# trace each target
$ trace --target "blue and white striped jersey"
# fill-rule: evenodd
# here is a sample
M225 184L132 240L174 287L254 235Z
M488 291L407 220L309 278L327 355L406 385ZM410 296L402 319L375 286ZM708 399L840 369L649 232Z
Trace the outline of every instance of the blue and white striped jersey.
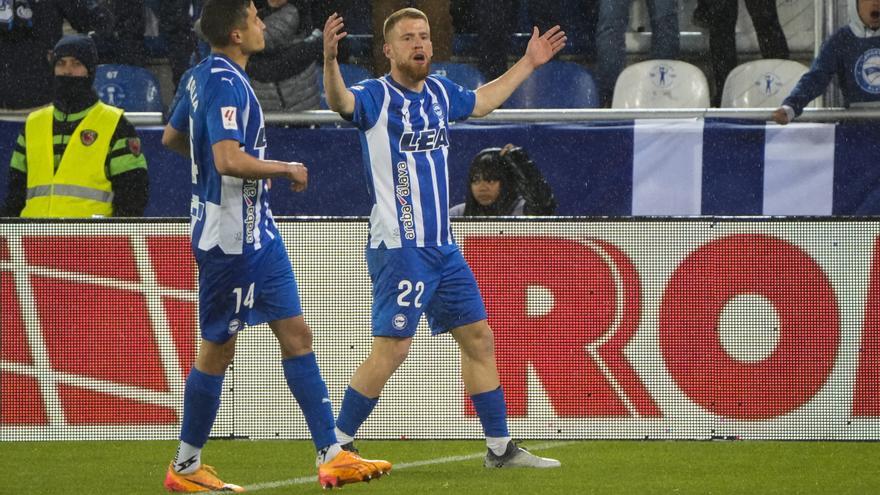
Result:
M366 175L373 203L370 219L370 248L443 246L454 243L449 224L448 206L449 202L447 164L449 137L449 122L467 118L472 113L476 100L476 94L443 77L429 75L420 94L398 84L387 75L383 78L364 81L350 88L355 97L355 109L351 121L359 128Z
M266 181L245 179L221 175L215 167L212 145L220 141L229 139L237 141L243 151L260 159L264 158L266 143L263 112L244 71L230 59L220 54L212 53L190 71L190 76L181 81L183 94L173 112L169 122L177 131L189 133L192 163L191 233L193 250L209 251L217 246L224 254L245 254L259 250L267 243L279 236L269 205L269 193Z

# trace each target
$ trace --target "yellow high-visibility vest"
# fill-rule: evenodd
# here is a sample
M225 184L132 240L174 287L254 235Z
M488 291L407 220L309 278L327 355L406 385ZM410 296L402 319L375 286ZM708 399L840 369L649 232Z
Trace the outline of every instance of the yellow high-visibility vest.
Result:
M105 172L105 163L110 150L112 137L123 113L121 109L98 102L82 120L73 133L56 171L54 167L53 135L54 109L52 105L31 113L26 120L25 132L27 167L27 200L20 216L36 218L68 218L102 216L107 217L112 216L113 187Z

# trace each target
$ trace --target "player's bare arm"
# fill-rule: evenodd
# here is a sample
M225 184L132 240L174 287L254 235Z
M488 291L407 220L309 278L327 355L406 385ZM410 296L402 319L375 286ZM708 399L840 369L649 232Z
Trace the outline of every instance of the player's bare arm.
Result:
M348 35L344 30L343 18L334 12L326 21L323 32L323 42L324 64L323 76L327 102L330 109L344 116L352 116L355 106L355 99L353 94L347 90L340 71L337 58L339 41Z
M301 163L295 162L285 162L273 160L261 160L241 150L237 141L226 139L211 145L216 168L220 174L247 179L263 179L279 177L291 180L291 189L297 192L304 190L307 186L308 178L307 168Z
M166 124L162 137L162 145L174 152L187 158L190 158L190 144L188 134L179 131L169 124Z
M471 115L475 117L481 117L486 115L497 108L510 97L517 87L531 75L533 71L550 60L560 51L564 48L567 38L559 26L557 25L547 30L544 34L540 34L537 27L533 27L533 32L524 55L519 61L500 77L482 86L476 90L476 104Z

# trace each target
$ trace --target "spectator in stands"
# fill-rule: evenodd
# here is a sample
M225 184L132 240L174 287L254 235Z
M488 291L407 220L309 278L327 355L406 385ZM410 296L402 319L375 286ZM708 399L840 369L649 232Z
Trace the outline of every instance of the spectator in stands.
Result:
M247 67L247 72L254 81L253 88L264 110L278 110L299 111L319 108L320 94L317 82L318 72L318 61L322 54L322 32L318 30L311 30L297 8L286 0L268 0L267 5L259 10L259 15L266 26L264 34L265 46L263 51L252 56Z
M101 63L123 64L143 67L147 66L147 55L144 40L146 25L146 10L144 0L102 0L112 13L115 21L113 27L113 42L106 54L102 54Z
M520 0L475 0L474 5L475 14L481 19L475 26L478 36L476 55L478 59L478 67L487 80L493 80L508 70L508 56L510 49L511 35L517 31L517 14L520 8ZM560 12L558 1L542 3L530 2L528 6L528 13L532 23L538 26L542 32L554 25L569 24L564 12Z
M149 56L146 48L145 39L148 11L152 11L158 18L158 33L165 42L166 55L171 68L173 85L177 86L182 75L191 64L192 55L195 48L195 37L193 30L192 12L198 12L200 0L103 0L114 15L116 22L113 29L115 42L110 50L100 58L103 63L115 63L147 67Z
M736 28L739 0L700 0L694 14L694 22L708 29L711 61L715 89L713 104L719 107L724 84L728 75L738 64L736 44ZM785 35L779 21L776 4L776 0L745 0L745 4L754 26L762 57L769 59L789 59L789 50Z
M148 181L146 160L141 151L141 144L134 127L124 118L122 110L100 102L92 87L98 58L94 42L86 35L67 35L55 45L53 52L55 90L53 104L33 112L27 118L24 130L17 138L10 164L9 190L4 211L4 216L41 217L80 217L141 216L147 203Z
M172 80L175 87L179 84L183 74L192 64L193 53L196 45L196 37L193 27L193 20L200 10L201 0L159 0L158 13L158 26L160 36L164 39L168 61L170 65L172 74Z
M626 62L626 49L625 36L629 22L629 12L632 0L600 0L597 30L597 72L599 91L604 106L609 106L612 100L615 83ZM647 0L649 11L652 34L650 59L678 59L680 43L678 16L678 0Z
M63 24L66 19L77 32L93 32L103 48L112 36L113 16L107 9L102 7L94 0L4 0L0 9L0 108L13 110L30 109L50 103L52 99L52 68L48 60L53 46L63 36Z
M449 216L510 216L533 215L554 215L556 210L556 202L551 190L538 169L523 148L508 144L503 148L487 148L478 153L472 161L468 176L468 184L465 202L454 206L449 211Z
M864 104L877 104L880 100L880 0L848 0L850 23L837 31L823 43L818 56L807 73L803 75L793 90L783 102L782 106L773 113L773 120L778 123L784 125L800 115L808 103L823 93L835 74L843 96L845 106Z
M373 74L379 76L386 74L390 71L390 64L383 50L384 40L382 35L385 19L394 12L407 7L413 7L423 11L431 20L431 38L433 46L433 61L447 61L451 59L453 30L450 0L373 0L372 5L372 26L373 40L372 44L373 62Z

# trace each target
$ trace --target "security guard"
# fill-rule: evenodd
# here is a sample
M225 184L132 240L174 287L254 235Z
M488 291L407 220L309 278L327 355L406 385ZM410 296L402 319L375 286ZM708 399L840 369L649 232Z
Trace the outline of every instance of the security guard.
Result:
M91 38L84 35L67 35L56 44L53 51L55 93L53 104L32 112L27 118L24 130L17 140L10 163L9 186L5 210L5 216L55 218L129 216L142 216L148 197L148 178L145 158L141 151L141 144L135 129L123 115L123 110L100 102L93 88L98 53Z

